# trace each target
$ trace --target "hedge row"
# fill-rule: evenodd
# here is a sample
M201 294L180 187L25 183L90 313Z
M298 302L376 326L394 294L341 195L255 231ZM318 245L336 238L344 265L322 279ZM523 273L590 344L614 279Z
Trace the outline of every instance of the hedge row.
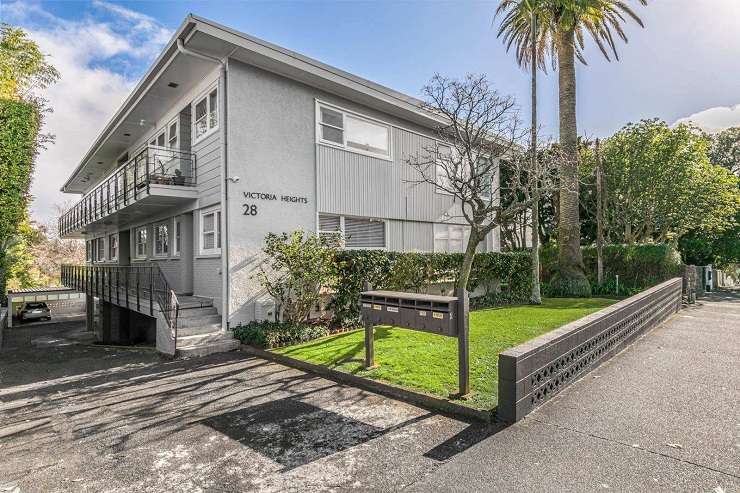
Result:
M370 250L345 250L337 253L333 305L335 320L345 324L358 322L360 310L358 300L364 281L368 281L376 289L383 289L420 292L426 289L432 284L442 282L455 282L463 259L463 254L425 253L405 253ZM527 302L531 285L530 271L531 260L528 252L512 252L508 253L481 253L476 255L472 268L469 290L499 282L501 289L486 294L485 304Z
M322 337L329 334L328 328L322 325L302 324L291 324L279 322L262 321L260 322L252 322L235 327L233 331L234 337L246 344L266 349L270 349L280 347L297 344Z
M666 280L678 274L681 258L679 252L672 246L665 244L641 244L639 245L608 245L604 247L604 279L608 289L615 284L615 276L619 275L620 294L626 294L648 288ZM541 274L543 285L547 284L554 274L557 267L557 248L549 246L541 250ZM597 255L596 248L591 246L581 248L587 275L594 289L594 294L602 294L596 286L597 276Z

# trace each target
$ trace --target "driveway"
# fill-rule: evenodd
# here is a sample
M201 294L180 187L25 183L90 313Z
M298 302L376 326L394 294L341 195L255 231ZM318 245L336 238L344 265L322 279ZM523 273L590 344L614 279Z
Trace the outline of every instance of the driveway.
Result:
M0 491L345 491L598 491L679 491L740 492L740 299L719 296L678 314L517 424L506 428L469 424L235 352L185 361L168 361L149 350L51 344L0 352Z
M480 439L482 428L436 415L414 407L235 352L184 361L166 361L150 350L58 345L0 353L0 490L49 491L306 491L347 489L397 491L426 475L468 443Z

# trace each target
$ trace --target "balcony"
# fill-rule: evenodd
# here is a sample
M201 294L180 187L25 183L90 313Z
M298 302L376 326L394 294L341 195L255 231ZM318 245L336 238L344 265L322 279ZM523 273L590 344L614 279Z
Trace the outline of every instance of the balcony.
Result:
M134 157L119 167L86 195L76 204L62 214L59 219L59 232L62 237L75 238L82 238L85 232L94 230L98 225L115 223L122 225L135 216L141 216L150 207L160 210L164 207L175 206L182 202L197 198L195 166L195 158L192 153L156 146L147 146Z

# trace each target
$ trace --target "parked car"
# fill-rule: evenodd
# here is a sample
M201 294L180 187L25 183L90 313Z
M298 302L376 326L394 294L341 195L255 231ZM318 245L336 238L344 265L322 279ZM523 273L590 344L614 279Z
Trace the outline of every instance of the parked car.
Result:
M19 314L19 318L21 323L32 320L50 320L51 318L50 310L45 302L26 302Z

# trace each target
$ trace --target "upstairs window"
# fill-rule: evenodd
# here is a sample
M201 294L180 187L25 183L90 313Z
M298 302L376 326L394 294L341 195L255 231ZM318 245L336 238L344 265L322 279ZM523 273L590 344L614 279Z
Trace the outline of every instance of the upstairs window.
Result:
M221 250L221 214L220 209L211 209L201 212L201 240L200 244L201 248L201 254L207 255L210 254L220 254Z
M177 119L169 124L168 129L168 139L167 146L170 148L178 148L178 124Z
M213 88L210 92L195 102L194 108L195 108L194 130L195 140L202 138L214 131L218 128L218 88Z
M319 105L318 137L319 141L371 156L390 159L390 127L385 124L337 109Z
M113 261L118 260L118 238L119 240L118 234L113 234L109 236L109 259Z
M376 219L366 218L349 217L326 214L319 214L319 235L326 236L339 234L344 248L351 249L384 249L387 247L386 240L386 226L384 221Z
M135 235L135 254L137 258L145 258L147 254L147 231L146 227L136 229Z
M168 225L165 223L156 225L154 229L155 231L155 256L167 256L169 252L169 240Z

